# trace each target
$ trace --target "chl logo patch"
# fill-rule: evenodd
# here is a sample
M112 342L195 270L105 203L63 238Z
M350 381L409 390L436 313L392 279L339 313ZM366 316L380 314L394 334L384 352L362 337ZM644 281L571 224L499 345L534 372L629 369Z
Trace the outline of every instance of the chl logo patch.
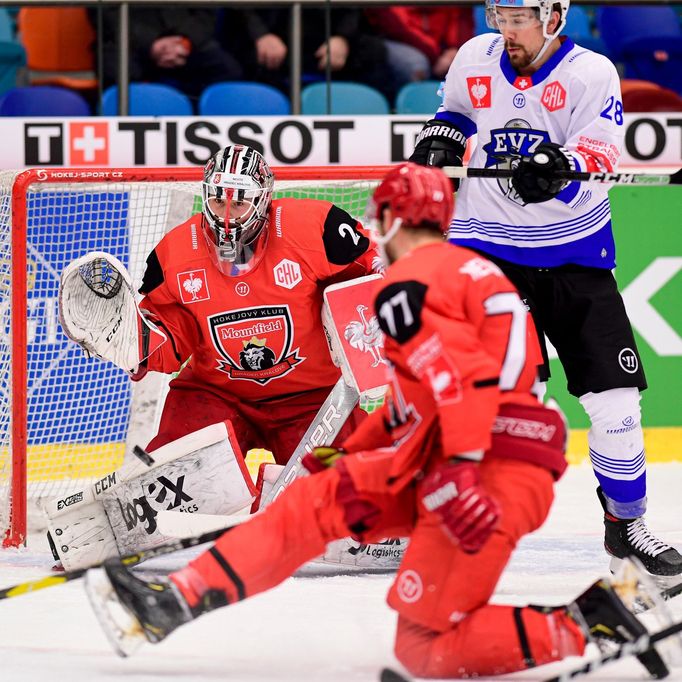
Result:
M541 102L548 111L553 112L563 108L566 103L566 91L559 81L555 81L546 85L541 98Z
M414 603L420 599L423 593L423 584L421 578L417 572L413 570L407 570L402 572L398 578L396 589L400 599L406 603Z
M299 349L291 349L293 337L293 324L289 308L286 304L279 306L262 306L221 313L208 317L209 329L214 346L222 357L218 362L217 369L227 374L230 379L248 380L264 385L270 381L284 376L305 359L298 355Z
M210 298L205 269L198 269L179 273L177 277L182 303L188 304L211 299Z
M480 76L478 77L467 77L467 86L472 105L475 109L490 108L492 100L491 93L491 76Z
M273 268L274 280L276 285L290 290L302 281L301 269L299 263L287 259L283 259Z
M618 361L621 368L626 372L630 374L636 373L639 367L638 357L637 356L633 349L625 348L620 351L618 357Z

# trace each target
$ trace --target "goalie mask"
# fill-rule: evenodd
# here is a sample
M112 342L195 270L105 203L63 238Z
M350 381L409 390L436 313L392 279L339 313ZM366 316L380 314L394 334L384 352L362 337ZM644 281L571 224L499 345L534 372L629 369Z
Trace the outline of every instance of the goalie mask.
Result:
M240 145L227 146L214 155L205 166L202 187L204 233L217 266L226 276L238 276L252 270L259 261L265 246L274 180L274 175L262 155L251 147Z
M454 212L454 196L451 182L443 172L437 167L424 166L409 162L395 167L385 177L376 189L368 207L368 223L374 228L374 236L386 266L390 262L385 250L386 246L402 227L432 230L446 235ZM390 209L394 221L384 233L383 224L383 212L386 208Z

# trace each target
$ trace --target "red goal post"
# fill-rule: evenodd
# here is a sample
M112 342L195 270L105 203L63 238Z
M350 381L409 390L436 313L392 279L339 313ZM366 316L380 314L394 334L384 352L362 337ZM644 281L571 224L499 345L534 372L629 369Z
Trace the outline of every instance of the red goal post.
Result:
M147 255L165 232L200 210L202 169L198 167L167 168L58 168L0 172L0 269L2 322L0 343L0 536L4 547L26 543L29 516L40 520L39 500L56 498L82 483L91 482L120 465L126 452L152 435L158 399L149 413L149 392L136 404L136 393L126 375L109 363L84 358L77 346L67 340L57 321L57 295L59 275L68 262L90 250L111 251L128 266L136 286L140 283ZM310 196L334 201L360 220L364 218L366 200L389 166L339 167L275 167L275 195ZM147 411L140 417L138 406L142 404Z

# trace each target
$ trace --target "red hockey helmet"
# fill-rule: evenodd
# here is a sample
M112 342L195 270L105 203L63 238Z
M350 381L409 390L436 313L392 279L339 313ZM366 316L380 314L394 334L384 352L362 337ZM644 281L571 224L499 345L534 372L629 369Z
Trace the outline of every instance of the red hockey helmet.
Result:
M397 166L389 171L374 193L372 203L373 220L381 221L383 208L389 208L395 219L399 220L402 227L429 228L446 233L454 212L454 196L451 182L438 167L428 167L408 162Z

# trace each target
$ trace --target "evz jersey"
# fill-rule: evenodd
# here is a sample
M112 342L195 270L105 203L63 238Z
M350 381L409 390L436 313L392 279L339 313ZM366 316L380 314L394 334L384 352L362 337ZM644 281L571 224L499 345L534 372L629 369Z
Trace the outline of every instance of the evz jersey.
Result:
M446 120L457 126L468 137L477 134L477 143L470 162L471 167L508 168L520 156L530 156L541 142L559 143L569 151L578 170L612 172L616 167L624 144L623 112L618 75L610 61L603 56L575 45L570 39L563 39L560 48L531 76L520 76L512 66L505 51L503 37L485 33L470 40L458 52L448 72L444 86L443 104L434 118ZM464 180L458 193L456 213L448 236L451 241L521 265L553 267L571 263L609 269L615 266L615 253L607 186L595 183L570 183L557 197L541 203L525 205L507 179L476 179Z
M322 289L329 283L365 275L380 266L380 259L365 229L344 210L326 201L307 199L279 199L272 202L264 252L258 265L246 274L234 277L224 276L214 265L203 231L201 214L197 214L168 233L149 255L140 293L145 294L140 306L166 333L170 339L149 357L146 369L168 373L175 372L191 357L181 376L219 393L223 392L249 401L269 399L333 385L341 374L331 360L321 321Z

